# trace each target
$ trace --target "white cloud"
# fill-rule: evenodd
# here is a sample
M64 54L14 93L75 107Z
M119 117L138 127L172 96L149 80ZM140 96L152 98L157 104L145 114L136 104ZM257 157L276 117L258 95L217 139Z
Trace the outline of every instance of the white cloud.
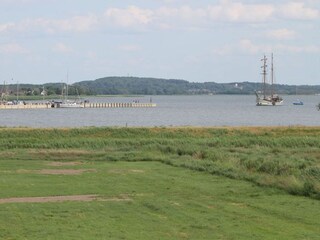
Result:
M84 32L89 31L94 29L94 27L99 24L97 23L99 22L98 17L92 14L93 15L77 16L73 17L69 19L54 21L51 22L52 27L57 28L55 29L65 31Z
M213 49L213 53L218 55L223 56L231 54L234 50L232 45L227 45L217 48Z
M192 8L189 6L183 6L178 8L167 7L163 7L159 8L154 11L154 26L158 28L166 30L169 29L183 28L184 29L193 29L196 25L198 28L202 26L206 26L208 22L208 10L205 8Z
M110 21L114 24L124 27L129 27L137 25L145 25L149 24L152 20L154 14L152 10L139 8L135 6L131 6L129 7L124 9L116 8L110 8L106 10L105 15L105 16L109 22Z
M129 6L125 8L107 8L103 14L94 13L83 15L77 15L69 18L61 19L32 18L23 20L19 22L4 23L0 24L0 33L16 31L19 32L26 32L41 31L48 34L52 34L62 32L88 32L96 30L116 27L135 29L195 29L201 29L210 27L214 23L218 22L241 23L264 23L271 20L282 19L314 20L319 18L320 15L319 10L307 6L307 4L299 2L291 2L284 4L246 4L239 1L235 2L230 0L223 0L218 3L202 7L193 7L186 5L179 7L142 8L135 6ZM292 37L292 33L286 32L273 33L283 38Z
M42 3L46 1L46 2L53 2L56 0L45 0L45 1L43 0L0 0L0 4L10 4L10 5L14 4L18 5L17 4L21 5L19 4L29 4L33 3L32 4L36 3L37 4Z
M131 52L140 50L141 49L140 46L136 45L132 45L128 44L130 45L123 45L119 46L119 49L123 51Z
M58 43L53 47L53 51L63 53L69 53L73 51L74 50L70 47L69 47L63 43Z
M266 34L269 38L280 40L292 39L295 38L296 34L296 32L294 31L283 28L284 29L278 29L267 31Z
M199 8L193 8L189 6L182 6L182 7L178 9L177 14L178 12L178 17L180 17L182 19L189 20L187 21L192 21L205 18L208 16L208 12L207 9Z
M296 45L280 44L257 44L248 39L243 39L237 44L227 44L213 50L213 54L225 56L226 55L239 53L252 54L252 55L270 53L272 52L277 53L290 53L295 54L300 53L319 54L320 52L320 45L308 45L300 46Z
M0 4L5 3L24 3L29 1L27 0L0 0Z
M42 18L32 19L25 19L19 22L15 23L6 23L0 25L0 33L3 32L15 31L16 32L33 32L38 31L50 34L53 34L59 32L86 32L94 30L99 24L99 20L97 16L93 15L86 15L82 16L75 16L68 19L56 20Z
M244 51L248 52L252 54L256 54L260 52L270 52L270 49L264 49L267 47L260 46L253 44L250 40L246 39L244 39L240 41L240 49Z
M86 32L95 29L95 28L98 24L99 20L97 19L99 18L94 15L86 15L82 16L75 16L71 18L67 19L57 20L37 19L23 22L23 24L30 27L31 28L40 28L44 29L47 33L52 33L64 31L77 32Z
M15 26L15 24L13 23L7 23L3 24L0 24L0 34L2 32L9 31L9 30L14 28Z
M15 54L24 54L28 53L28 50L20 45L16 43L10 43L6 44L0 45L0 53Z
M97 58L97 53L93 51L88 51L86 54L87 58L91 59L92 60L96 60Z
M320 46L314 45L298 46L294 45L276 44L272 45L264 44L255 44L251 42L251 41L247 39L244 39L240 41L239 46L239 50L252 54L264 53L273 52L297 53L311 53L316 54L320 53Z
M305 6L305 3L301 2L290 2L290 3L282 5L279 9L280 18L281 17L288 19L311 20L320 18L320 14L319 10Z
M293 46L280 44L275 46L275 49L282 52L299 53L313 53L315 54L320 53L320 46L311 45L307 46Z
M273 5L261 4L244 4L240 2L221 1L221 3L217 5L209 6L208 8L209 16L214 20L237 22L260 22L265 21L271 18L275 12L275 8Z
M222 22L241 23L245 22L254 23L258 23L266 21L274 18L275 8L272 4L245 4L238 2L225 1L221 1L219 4L206 6L201 8L193 8L189 6L184 6L176 8L170 7L162 7L154 11L155 17L154 19L158 26L165 26L162 28L168 28L181 27L190 29L194 29L191 26L200 28L207 27L211 24L215 22Z

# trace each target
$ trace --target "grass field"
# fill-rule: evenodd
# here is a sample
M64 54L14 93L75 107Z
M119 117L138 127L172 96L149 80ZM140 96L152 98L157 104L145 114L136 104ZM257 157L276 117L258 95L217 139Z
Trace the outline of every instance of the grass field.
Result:
M320 128L295 128L104 128L72 129L0 129L0 239L318 239L320 232L319 224L320 208Z

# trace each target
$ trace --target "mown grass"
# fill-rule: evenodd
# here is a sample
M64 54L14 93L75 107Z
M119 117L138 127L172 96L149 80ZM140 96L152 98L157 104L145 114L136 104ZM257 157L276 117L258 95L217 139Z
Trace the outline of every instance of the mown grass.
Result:
M105 201L49 203L12 203L0 204L0 239L317 239L320 234L318 219L320 208L320 170L320 128L291 127L293 128L102 128L54 129L0 128L0 198L95 194L107 199L125 195L132 200L127 202ZM85 169L92 170L79 175L51 175L38 173L43 169ZM76 162L82 164L57 166L49 164L53 162Z
M49 129L0 129L0 157L26 159L52 159L63 158L67 160L76 157L80 159L90 158L101 161L157 161L171 165L225 176L236 179L246 180L262 186L276 187L296 195L308 196L320 199L320 128L304 127L282 127L280 128L118 128Z
M0 198L92 194L96 194L106 199L124 195L133 200L128 202L106 201L49 203L12 203L0 204L0 239L7 239L238 239L317 239L320 233L318 226L318 217L320 213L319 201L310 198L293 196L279 190L270 188L262 188L247 182L171 166L156 162L119 162L82 160L80 165L69 167L50 167L59 168L96 169L96 172L90 172L79 175L44 175L29 171L44 168L48 168L51 161L35 160L1 160L1 166L0 185L1 189Z

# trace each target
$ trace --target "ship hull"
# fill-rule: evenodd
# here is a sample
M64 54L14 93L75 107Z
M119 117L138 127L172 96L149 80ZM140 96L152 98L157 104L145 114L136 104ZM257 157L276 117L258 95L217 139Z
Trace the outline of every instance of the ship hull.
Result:
M258 98L260 99L257 99L256 104L258 106L282 106L283 104L283 100L276 100L262 99Z
M61 108L83 108L84 106L84 104L79 103L75 102L71 102L67 101L68 102L63 102L57 105L59 106L56 107Z

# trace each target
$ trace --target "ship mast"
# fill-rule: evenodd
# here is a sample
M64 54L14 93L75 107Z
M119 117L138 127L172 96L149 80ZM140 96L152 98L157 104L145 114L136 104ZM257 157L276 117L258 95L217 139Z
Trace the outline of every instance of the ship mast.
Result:
M19 100L19 81L17 81L17 94L16 92L17 98L17 103ZM12 78L12 80L13 80L13 79Z
M263 71L262 69L263 81L263 90L264 100L266 97L266 84L267 68L267 59L265 55L264 54L264 58L260 60L263 61L263 66L260 67L263 69Z
M1 92L1 102L6 102L7 100L7 89L6 82L4 81Z
M273 99L274 89L274 85L273 87L274 81L274 72L273 57L273 52L271 55L271 96Z

